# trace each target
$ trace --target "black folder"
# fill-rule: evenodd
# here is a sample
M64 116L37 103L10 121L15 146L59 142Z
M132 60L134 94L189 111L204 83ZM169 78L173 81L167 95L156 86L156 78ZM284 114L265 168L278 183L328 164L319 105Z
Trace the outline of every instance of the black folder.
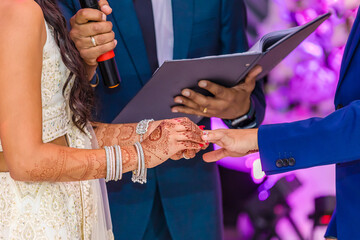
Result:
M161 65L148 82L138 93L125 107L114 120L113 123L122 123L137 122L143 119L153 119L158 120L185 116L198 123L203 117L171 112L171 107L175 105L173 98L180 94L181 90L185 88L189 88L202 93L202 94L209 95L206 91L197 86L199 80L209 80L221 85L228 87L234 86L240 83L254 66L258 65L262 66L263 71L258 77L259 80L265 76L306 38L317 29L320 24L330 17L331 13L326 13L307 23L301 26L279 31L272 32L265 35L247 52L191 59L166 61Z

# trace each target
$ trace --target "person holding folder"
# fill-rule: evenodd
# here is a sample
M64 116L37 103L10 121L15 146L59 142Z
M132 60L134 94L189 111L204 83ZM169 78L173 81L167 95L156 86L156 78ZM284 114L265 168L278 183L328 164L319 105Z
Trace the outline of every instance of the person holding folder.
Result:
M358 229L360 210L360 102L360 84L359 80L360 70L360 14L358 13L346 46L341 67L339 83L335 97L336 111L325 118L313 118L296 122L261 126L259 129L239 130L226 130L222 129L206 132L203 139L217 144L223 148L204 154L203 159L207 162L213 162L227 156L239 157L256 151L260 152L262 168L266 174L274 174L327 164L336 164L336 208L326 234L329 239L360 239L360 233Z
M59 0L59 5L71 26L70 34L88 67L89 78L93 78L97 66L96 58L114 47L110 44L116 35L117 45L115 49L116 59L122 81L120 87L113 89L106 88L101 83L94 89L98 99L97 119L102 122L111 123L125 106L151 77L155 70L166 60L191 58L247 51L248 46L245 33L246 21L245 7L242 0L108 0L100 0L101 11L90 9L81 9L78 0ZM132 184L128 174L121 183L108 184L109 199L112 216L115 238L136 239L222 239L222 220L220 184L216 164L205 164L200 156L182 163L170 162L155 170L149 169L147 184L142 186ZM261 81L255 83L254 79L258 69L250 73L244 84L230 88L225 88L207 81L200 81L199 86L213 93L214 97L205 97L188 89L178 89L183 94L173 100L182 105L165 111L182 112L205 116L200 125L210 128L210 117L218 117L227 119L226 123L233 128L257 127L264 118L265 102ZM195 155L185 151L184 158L190 158Z

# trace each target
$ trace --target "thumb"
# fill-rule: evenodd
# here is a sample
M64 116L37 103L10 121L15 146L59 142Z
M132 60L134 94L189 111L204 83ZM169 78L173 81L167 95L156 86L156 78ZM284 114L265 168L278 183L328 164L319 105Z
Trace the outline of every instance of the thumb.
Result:
M219 160L223 158L228 156L228 155L225 149L221 148L221 149L216 150L203 154L203 160L206 162L214 162Z
M112 9L109 5L108 1L106 0L99 0L99 4L101 11L107 15L111 14L112 10Z

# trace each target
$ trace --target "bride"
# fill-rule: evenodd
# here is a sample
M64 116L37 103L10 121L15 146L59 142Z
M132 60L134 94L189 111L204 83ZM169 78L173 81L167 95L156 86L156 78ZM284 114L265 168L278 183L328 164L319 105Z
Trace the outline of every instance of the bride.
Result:
M105 188L101 179L114 180L121 179L122 173L133 171L134 182L146 182L146 168L155 167L169 158L180 159L185 154L190 157L200 150L203 143L201 139L202 131L193 123L185 118L157 121L146 120L136 124L124 124L114 125L93 123L95 132L89 123L93 96L79 54L67 35L65 21L56 6L56 0L0 0L0 136L0 239L111 239L112 235ZM137 126L143 127L143 131L136 131ZM100 142L97 147L96 137Z

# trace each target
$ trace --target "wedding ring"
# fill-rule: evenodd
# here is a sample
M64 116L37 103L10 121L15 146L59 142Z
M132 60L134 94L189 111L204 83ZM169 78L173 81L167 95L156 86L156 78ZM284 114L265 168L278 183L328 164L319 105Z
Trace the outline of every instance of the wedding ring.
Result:
M203 113L206 114L208 110L206 107L203 109Z
M185 152L183 152L183 158L189 160L187 159L192 159L185 156Z
M91 40L92 43L95 48L97 45L95 38L92 36L90 36Z

